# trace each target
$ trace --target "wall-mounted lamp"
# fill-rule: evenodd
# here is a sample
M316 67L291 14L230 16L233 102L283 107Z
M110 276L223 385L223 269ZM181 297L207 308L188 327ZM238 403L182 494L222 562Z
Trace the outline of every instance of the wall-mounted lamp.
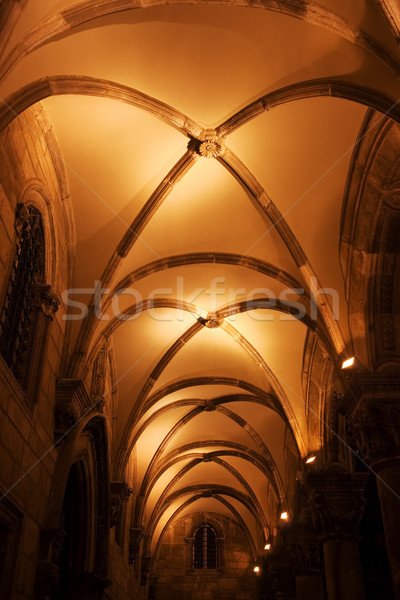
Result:
M270 542L269 544L268 542L266 545L265 543L264 550L270 550L271 546Z
M281 513L280 518L282 520L288 520L289 517L288 512L285 511Z
M354 356L352 357L347 359L343 361L342 366L342 370L345 369L352 367L355 363L355 358Z
M260 568L259 566L255 566L253 570L256 574L260 573Z

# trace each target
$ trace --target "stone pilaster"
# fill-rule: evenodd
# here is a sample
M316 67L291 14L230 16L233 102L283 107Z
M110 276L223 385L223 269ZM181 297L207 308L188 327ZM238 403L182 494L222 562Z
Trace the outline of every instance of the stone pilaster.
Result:
M396 599L400 600L400 545L398 541L398 532L400 528L399 504L400 492L400 377L396 374L388 373L356 374L351 380L348 391L343 400L342 409L347 419L349 443L358 451L361 458L371 469L376 476L383 520L388 554L392 572L394 590Z
M358 546L358 526L361 519L365 503L363 492L368 477L367 473L352 473L345 471L331 471L327 470L308 474L304 487L304 492L309 503L314 524L323 545L323 549L326 583L328 600L361 600L365 599Z

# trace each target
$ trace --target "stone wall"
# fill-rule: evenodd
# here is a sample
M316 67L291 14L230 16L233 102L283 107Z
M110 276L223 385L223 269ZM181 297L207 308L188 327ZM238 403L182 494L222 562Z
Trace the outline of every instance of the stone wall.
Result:
M200 523L196 514L196 522L193 521L194 515L187 516L176 521L165 535L162 541L158 559L153 569L157 576L150 579L150 595L154 594L155 600L226 600L250 600L256 598L256 576L253 572L254 562L248 542L239 526L232 519L219 515L203 515L204 521L213 525L217 524L223 533L222 554L222 564L216 569L193 569L191 561L192 546L184 541Z
M40 377L34 398L29 398L12 375L4 360L0 357L0 519L2 557L7 557L0 567L1 598L8 598L13 586L13 600L32 599L41 531L45 524L57 451L54 447L54 418L55 382L59 374L65 331L62 304L52 318L48 317L45 340L40 358ZM29 109L0 134L0 308L2 304L14 254L16 235L14 224L17 203L35 203L43 216L46 250L46 281L57 296L68 284L66 220L63 203L69 199L63 197L54 158L47 145L49 131L39 109L34 111Z

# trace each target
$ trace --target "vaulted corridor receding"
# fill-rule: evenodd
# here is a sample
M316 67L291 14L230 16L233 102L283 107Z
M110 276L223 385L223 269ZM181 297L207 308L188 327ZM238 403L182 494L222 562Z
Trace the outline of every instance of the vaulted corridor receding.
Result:
M400 600L400 561L397 537L400 488L399 154L400 148L400 11L396 0L319 0L56 0L4 0L0 8L0 457L0 587L7 600Z

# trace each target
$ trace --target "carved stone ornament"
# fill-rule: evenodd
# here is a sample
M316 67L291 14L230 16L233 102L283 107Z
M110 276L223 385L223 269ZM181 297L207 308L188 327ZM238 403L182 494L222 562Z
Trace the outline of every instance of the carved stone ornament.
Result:
M309 474L303 488L307 500L310 506L313 522L321 540L334 539L358 539L358 528L363 512L365 504L363 493L369 473L358 473L321 471Z
M213 138L210 138L205 140L200 144L199 149L199 154L204 157L209 158L216 158L223 153L223 147L221 143L217 139Z
M90 399L87 393L85 386L81 380L59 380L56 384L55 426L54 437L57 444L68 435L74 427L79 419L90 407Z
M349 435L351 443L359 450L362 459L369 464L374 465L394 459L400 459L400 406L397 400L383 400L367 399L358 410L353 420L349 426Z
M294 568L296 574L313 574L321 572L322 568L321 546L318 537L317 533L311 522L303 522L299 521L289 525L288 532L285 537L288 550L293 562Z
M383 466L389 461L400 459L400 381L398 374L384 373L364 374L360 376L354 376L350 383L348 391L342 401L342 410L346 417L349 443L359 451L362 459L372 466Z
M54 314L57 312L60 304L60 301L56 294L51 290L51 285L39 284L34 287L35 301L35 305L39 308L41 308L44 314L48 317L52 319Z
M105 344L100 350L97 355L93 365L91 388L91 397L95 403L96 401L98 409L102 408L104 394L105 394L107 378L108 358L108 350Z
M139 527L130 528L129 551L129 564L133 564L137 557L139 552L140 547L140 543L144 535L144 526Z
M111 482L110 487L110 528L116 526L119 520L123 503L129 496L131 492L128 486L125 482Z
M28 236L30 232L31 228L31 222L30 213L28 207L22 203L18 203L17 207L15 219L15 229L19 237Z
M220 327L223 321L223 319L219 319L215 317L206 317L208 318L199 317L198 321L204 326L211 329Z
M266 558L263 570L267 586L272 589L275 599L282 596L286 598L295 598L295 575L292 561L288 548L280 546L276 548Z

